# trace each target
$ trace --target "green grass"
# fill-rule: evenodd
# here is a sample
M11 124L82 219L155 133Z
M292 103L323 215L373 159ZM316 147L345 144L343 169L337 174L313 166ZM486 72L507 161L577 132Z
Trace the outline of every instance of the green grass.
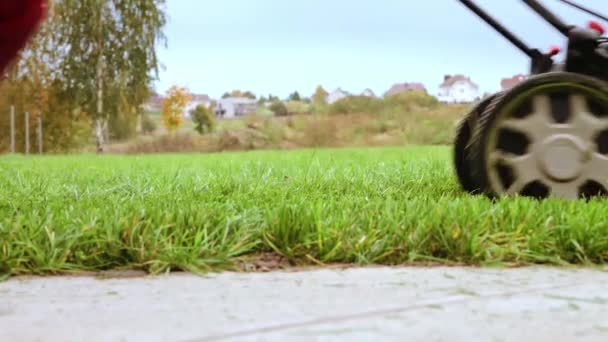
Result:
M544 263L558 264L604 263L608 257L608 207L604 201L568 202L553 200L541 202L520 198L505 199L494 203L483 197L472 197L461 192L454 178L450 160L450 149L445 147L410 147L278 152L264 151L245 153L198 155L4 157L0 158L0 273L5 275L46 274L86 270L141 269L154 273L175 270L197 271L220 270L232 267L239 258L266 252L280 253L296 263L396 264L418 262L461 263L474 265Z

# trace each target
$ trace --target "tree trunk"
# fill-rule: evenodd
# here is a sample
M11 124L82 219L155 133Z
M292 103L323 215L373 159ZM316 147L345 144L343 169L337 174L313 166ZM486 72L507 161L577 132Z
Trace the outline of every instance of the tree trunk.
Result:
M15 107L11 105L10 118L10 153L13 154L15 153Z
M109 123L109 119L105 118L104 117L103 124L104 124L103 128L104 136L104 140L105 144L109 144L110 142L110 136Z
M96 133L97 153L103 153L104 136L103 103L103 56L101 53L97 65L97 112L96 129Z
M43 154L43 135L42 118L40 112L37 117L37 142L39 154Z
M96 122L96 138L97 152L102 154L103 150L103 128L101 119L97 119Z
M103 110L103 98L104 94L103 90L104 82L104 64L103 27L103 7L99 14L100 27L98 32L97 43L97 47L98 59L96 68L97 86L97 121L96 123L97 153L103 153L104 137L106 136L104 131L105 127L105 116Z
M29 121L29 112L26 112L25 115L25 154L28 155L30 150L30 143L29 126L30 122Z
M143 112L142 114L141 112L137 114L137 115L136 134L138 135L142 134L143 130Z

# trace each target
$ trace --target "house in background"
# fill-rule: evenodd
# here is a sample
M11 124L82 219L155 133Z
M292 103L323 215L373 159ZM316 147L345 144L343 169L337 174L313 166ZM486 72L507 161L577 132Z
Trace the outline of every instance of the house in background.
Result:
M327 102L328 104L332 104L338 101L351 95L350 93L345 91L340 88L338 88L332 92L328 94L327 98Z
M376 97L376 96L372 89L367 88L362 92L360 96L367 97L377 98Z
M447 103L471 103L480 100L480 93L479 86L473 82L470 78L463 75L445 75L443 82L439 87L438 98L440 102Z
M398 83L393 85L389 90L385 92L384 97L395 95L402 92L411 91L422 91L426 92L427 91L425 86L421 83L410 83L406 82L404 83Z
M215 115L219 118L230 119L244 116L250 114L255 113L258 108L258 101L254 99L242 97L229 97L227 98L219 99L216 104L214 111Z
M163 96L155 92L152 92L152 93L145 103L143 105L143 109L148 112L160 112L162 107Z
M522 74L518 74L510 78L503 78L501 81L501 87L503 91L509 90L518 84L524 81L529 77L527 76Z
M192 110L194 110L197 106L202 105L208 108L210 108L211 103L212 101L210 97L208 95L204 94L192 94L190 100L186 106L185 110L184 111L184 117L186 118L190 118L191 114L190 114Z

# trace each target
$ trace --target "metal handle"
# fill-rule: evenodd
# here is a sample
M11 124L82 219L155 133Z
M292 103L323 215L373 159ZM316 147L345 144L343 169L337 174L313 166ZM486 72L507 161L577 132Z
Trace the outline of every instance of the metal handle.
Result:
M565 36L568 36L570 30L571 30L572 26L568 25L565 23L546 7L536 0L521 0L539 15Z
M527 45L510 31L503 26L496 20L472 1L470 0L458 0L467 7L488 24L491 26L508 40L514 45L531 58L534 58L538 56L538 53Z

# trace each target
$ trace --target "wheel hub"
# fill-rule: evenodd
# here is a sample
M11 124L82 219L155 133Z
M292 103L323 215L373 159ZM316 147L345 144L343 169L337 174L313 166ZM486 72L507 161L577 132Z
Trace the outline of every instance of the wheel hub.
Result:
M549 137L543 144L540 159L540 168L545 175L558 182L566 182L571 181L581 176L584 170L584 165L590 158L590 150L582 140L576 136L563 134Z
M497 196L522 195L537 198L553 198L574 199L608 195L608 85L596 79L576 74L559 72L532 77L493 101L481 115L470 153L470 162L482 188L488 195Z

